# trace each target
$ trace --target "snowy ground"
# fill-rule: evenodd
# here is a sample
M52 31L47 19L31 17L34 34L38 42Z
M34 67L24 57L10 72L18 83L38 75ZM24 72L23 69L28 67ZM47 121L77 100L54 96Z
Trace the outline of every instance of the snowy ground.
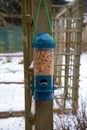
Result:
M9 111L20 110L24 110L24 85L22 84L6 84L2 83L1 85L0 83L0 112L3 111ZM0 82L23 82L24 80L23 68L23 64L20 64L20 63L23 59L23 57L15 57L17 58L13 57L14 58L6 57L8 58L4 57L2 58L1 56L0 59Z
M0 84L0 112L3 111L9 111L20 110L24 110L24 85L20 84ZM0 57L0 82L11 82L9 81L16 82L22 82L24 81L23 64L18 64L22 61L23 57L12 57L14 58L10 59L11 61L12 62L8 62L9 59L4 57ZM87 53L85 53L81 55L81 59L80 74L80 85L79 94L81 99L87 100L87 95L86 97L87 91ZM14 118L0 119L0 130L24 130L25 128L25 122L24 117L16 117Z
M14 118L0 119L0 130L25 130L24 117L14 117Z
M2 83L1 85L0 83L0 112L4 112L5 110L5 112L10 111L8 112L17 111L24 110L24 85L22 84L6 84ZM23 64L20 64L20 63L23 59L23 57L16 57L10 58L10 54L9 57L5 58L7 57L0 57L0 82L22 82L24 81ZM0 130L23 130L25 129L24 118L24 117L15 118L17 117L14 118L0 119ZM17 53L17 55L19 55L22 53ZM0 56L2 55L4 54L0 54ZM16 55L15 53L14 55Z
M82 98L87 101L87 53L83 53L81 56L81 60L80 73L80 85L79 94L80 98Z

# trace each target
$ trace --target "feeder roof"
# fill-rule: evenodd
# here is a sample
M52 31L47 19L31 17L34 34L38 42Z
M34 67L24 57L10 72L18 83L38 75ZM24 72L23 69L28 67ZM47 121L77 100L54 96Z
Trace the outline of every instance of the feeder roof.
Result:
M36 36L34 39L32 46L34 48L54 48L55 47L55 43L52 37L47 33L41 33L37 35Z

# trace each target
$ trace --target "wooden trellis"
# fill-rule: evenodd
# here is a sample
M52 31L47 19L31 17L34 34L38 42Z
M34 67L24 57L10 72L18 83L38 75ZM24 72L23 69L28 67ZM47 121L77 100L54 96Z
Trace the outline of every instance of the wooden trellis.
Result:
M55 76L55 81L58 87L58 94L56 94L54 103L55 102L56 102L59 110L71 110L75 111L78 107L78 100L79 94L78 96L79 86L79 76L80 58L81 51L82 29L82 25L83 7L82 0L77 0L66 6L56 6L56 8L58 8L60 12L52 19L53 26L54 36L56 42L55 57L55 63L54 70Z

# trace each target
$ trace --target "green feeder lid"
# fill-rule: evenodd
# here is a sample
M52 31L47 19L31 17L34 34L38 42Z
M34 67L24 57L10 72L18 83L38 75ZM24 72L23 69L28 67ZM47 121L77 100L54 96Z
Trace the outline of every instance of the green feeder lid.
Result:
M36 36L34 39L32 46L34 48L54 48L55 47L55 43L53 39L49 34L45 33L41 33L37 35Z

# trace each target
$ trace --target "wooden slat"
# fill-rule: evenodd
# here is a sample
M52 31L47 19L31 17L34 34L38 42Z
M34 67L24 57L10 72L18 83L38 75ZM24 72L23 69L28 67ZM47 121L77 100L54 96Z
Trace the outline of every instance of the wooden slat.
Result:
M6 54L0 54L0 57L23 57L23 55L18 55Z
M6 82L0 82L0 84L24 84L24 82L8 82L4 81Z
M13 117L20 117L24 116L25 112L23 111L10 111L12 112L6 111L8 112L0 112L0 118L4 118Z
M31 64L32 60L32 44L31 46L32 42L31 44L32 40L32 36L31 31L33 30L32 27L32 0L22 0L22 20L23 36L23 46L24 62L24 74L25 90L25 130L32 130L32 124L30 120L31 109L32 97L32 92L27 89L29 87L30 87L32 74L32 70L29 69L29 65Z
M0 16L4 17L5 18L17 18L21 19L23 17L21 15L15 14L9 14L1 13L0 11Z

